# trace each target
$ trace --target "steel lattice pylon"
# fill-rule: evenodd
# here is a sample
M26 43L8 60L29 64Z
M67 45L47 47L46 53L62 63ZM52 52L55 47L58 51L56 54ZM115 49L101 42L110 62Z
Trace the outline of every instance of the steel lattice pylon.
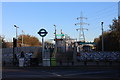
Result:
M85 42L85 37L84 30L89 30L85 28L83 28L83 25L90 25L88 23L84 23L83 20L84 19L88 19L84 17L83 16L81 11L81 16L76 19L81 21L80 22L75 24L76 25L80 25L80 28L79 28L75 30L79 31L79 41Z

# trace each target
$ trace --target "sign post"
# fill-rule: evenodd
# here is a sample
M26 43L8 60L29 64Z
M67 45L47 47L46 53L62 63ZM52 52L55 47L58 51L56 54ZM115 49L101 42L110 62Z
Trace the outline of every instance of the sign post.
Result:
M44 48L44 37L49 33L44 29L40 29L38 33L42 38L42 54L43 66L48 66L43 64L46 64L46 62L45 59L46 61L45 56L46 56L44 52L45 51Z
M44 56L43 57L44 54L44 37L42 37L42 59Z

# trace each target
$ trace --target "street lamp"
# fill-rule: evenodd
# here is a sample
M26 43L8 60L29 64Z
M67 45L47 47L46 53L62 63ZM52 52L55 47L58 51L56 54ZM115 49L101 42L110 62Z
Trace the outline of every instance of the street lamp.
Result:
M17 35L17 28L20 28L14 24L14 27L16 27L16 40L18 36Z
M22 29L22 48L23 46L23 39L24 31Z
M14 47L17 47L17 36L18 38L17 33L17 28L20 28L18 27L14 24L14 26L16 29L16 39L13 38L13 63L17 60L16 55L14 51L15 50ZM17 50L16 51L17 53Z
M56 39L56 25L54 25L55 29L55 34L54 32L55 36L55 41Z
M55 34L54 32L55 36L55 46L54 50L55 48L55 53L53 55L54 59L56 54L57 48L57 42L56 31L56 25L54 25L55 29Z
M102 51L104 51L104 39L103 36L104 38L103 33L103 23L105 22L101 22L102 30Z

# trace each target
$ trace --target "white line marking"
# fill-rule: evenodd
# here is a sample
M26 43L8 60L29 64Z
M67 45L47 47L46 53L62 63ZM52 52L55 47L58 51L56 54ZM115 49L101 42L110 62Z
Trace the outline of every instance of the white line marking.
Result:
M41 71L47 73L58 76L63 76L56 73L49 72L45 71Z
M99 73L110 72L108 71L101 71L97 72L88 72L80 73L68 74L63 76L72 76L82 74L95 74Z

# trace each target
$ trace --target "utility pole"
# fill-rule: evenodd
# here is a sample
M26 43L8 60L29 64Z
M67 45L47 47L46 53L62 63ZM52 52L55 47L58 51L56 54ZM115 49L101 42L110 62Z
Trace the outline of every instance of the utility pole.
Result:
M89 30L85 28L83 28L83 25L86 25L84 24L89 25L88 23L84 23L83 20L84 19L88 19L84 17L83 16L81 11L81 16L76 19L81 21L80 22L75 24L76 25L80 25L80 28L79 28L75 30L80 31L79 34L79 41L81 41L85 42L85 37L84 30Z
M102 30L102 51L104 51L104 41L103 30L103 23L105 22L101 22Z

